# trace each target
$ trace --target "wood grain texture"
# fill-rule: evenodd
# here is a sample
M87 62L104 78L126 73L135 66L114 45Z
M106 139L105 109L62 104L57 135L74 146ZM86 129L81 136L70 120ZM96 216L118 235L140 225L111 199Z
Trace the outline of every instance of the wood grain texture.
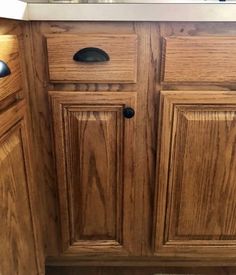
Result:
M184 37L178 36L180 37L166 37L164 40L163 65L163 81L168 82L236 82L235 74L236 70L236 61L235 57L236 51L236 41L235 37L193 37L189 36Z
M236 258L236 225L234 221L236 204L235 173L236 160L234 155L236 131L236 97L234 92L184 92L164 91L161 93L163 106L162 111L161 143L159 177L158 185L156 233L155 252L158 254L181 255L181 253L191 256L199 257L203 254L224 257L226 254Z
M27 151L24 155L27 166L27 171L29 194L30 204L31 206L30 211L33 222L34 239L35 238L34 243L37 255L35 257L39 268L37 272L40 274L44 274L44 261L45 261L43 248L42 244L41 215L42 206L39 202L39 186L35 180L34 175L34 160L36 159L32 157L31 125L28 113L29 99L29 82L31 79L27 72L28 68L28 62L25 60L28 52L27 48L29 45L28 41L29 39L28 22L22 22L15 20L0 19L0 33L1 37L12 37L9 42L17 40L14 44L18 46L17 54L17 58L20 64L20 70L21 78L19 79L20 83L13 81L9 87L12 86L12 94L8 96L0 101L0 108L3 115L8 110L9 106L12 106L18 102L23 98L25 98L27 103L23 111L25 130L21 133L25 136L22 140ZM17 112L12 112L8 119L12 120L15 117ZM17 85L21 86L20 93L18 90ZM11 43L9 43L8 50L11 50ZM16 57L16 54L12 54L11 58ZM33 258L33 253L30 254ZM14 106L20 106L19 104ZM16 109L10 109L15 111ZM30 260L34 262L34 259ZM15 69L19 66L17 65Z
M138 187L134 192L135 201L140 201L135 207L135 219L136 235L134 239L136 250L142 251L143 257L151 254L152 224L154 218L153 209L156 139L156 131L158 122L158 101L160 86L160 81L161 37L178 36L204 36L211 38L220 36L227 37L236 35L235 23L149 23L142 22L138 23L128 22L31 22L32 52L27 61L38 60L33 62L31 75L35 82L31 86L31 112L34 127L35 151L37 155L37 175L39 183L43 182L44 190L42 194L42 200L44 204L44 222L45 244L48 256L57 255L58 251L57 242L58 232L57 201L55 175L52 158L52 147L50 133L50 119L51 114L48 108L47 90L65 91L72 90L76 93L85 92L104 92L108 94L112 92L128 92L132 90L137 92L137 127L136 140L135 179ZM70 34L75 35L101 33L110 35L115 33L120 34L137 34L137 41L138 53L143 53L138 55L137 70L138 68L137 80L136 84L120 83L89 83L85 80L81 83L71 83L75 81L64 83L53 83L48 80L47 51L45 38L48 34L59 35ZM209 91L236 90L236 85L232 82L225 81L217 84L212 84L200 82L196 83L191 82L185 83L162 83L162 89L185 90L205 90ZM229 265L229 261L220 261L210 257L206 257L199 262L196 258L189 259L172 257L172 263L168 262L169 257L156 257L156 262L163 258L168 261L161 263L167 265L187 265L195 263L201 265L207 260L207 264L222 264ZM56 258L61 261L67 262L71 265L76 263L86 265L86 261L91 265L102 263L92 256L84 258L80 256L75 261L74 256L63 260L60 256L54 258L56 264ZM111 264L107 255L102 264ZM141 258L134 260L137 264L141 263ZM146 258L142 258L146 264L150 264ZM125 265L121 258L119 264Z
M186 257L186 254L178 255L171 256L162 254L161 256L154 255L150 256L129 256L119 257L115 256L113 257L105 256L100 258L96 256L92 256L82 257L79 255L73 255L69 254L65 255L53 257L48 257L46 261L46 266L62 266L89 267L87 266L94 267L139 267L140 269L146 267L194 267L198 268L203 267L236 267L235 257L231 257L230 255L227 255L227 258L217 258L213 255L214 256L207 256L202 254L197 258L190 255Z
M58 254L59 249L58 244L59 233L58 218L57 212L58 208L57 202L58 202L56 185L55 168L53 162L53 157L51 139L50 116L49 112L48 95L44 91L48 81L47 77L46 60L41 63L42 57L46 58L46 54L45 45L41 39L40 32L35 29L35 31L32 30L31 23L28 23L26 27L26 35L24 39L27 52L25 59L27 63L27 77L30 93L29 92L30 110L29 108L32 125L32 135L35 170L35 181L37 185L37 191L41 211L38 211L39 220L42 233L42 240L43 262L47 255L51 254L51 250ZM39 50L40 54L37 54Z
M0 78L0 100L2 100L10 95L21 91L23 87L22 86L21 69L20 65L19 50L18 40L16 35L0 35L0 60L4 61L8 66L11 72L11 74L10 75L3 78Z
M156 136L157 132L158 116L158 108L160 84L160 75L161 61L160 57L161 51L161 41L159 25L154 22L150 24L149 30L146 26L145 36L146 34L146 58L147 60L144 66L146 68L143 83L144 86L143 91L140 91L140 98L138 102L140 105L140 110L143 106L143 117L140 122L142 129L140 128L140 135L145 135L145 149L139 154L143 161L138 172L136 173L141 173L145 171L145 175L143 179L143 210L142 233L142 237L143 241L142 246L142 256L150 255L149 256L153 255L151 247L152 240L153 218L155 176L156 171L155 167L156 159L156 144L157 140ZM144 102L146 102L146 106L144 109ZM147 170L142 170L145 166ZM142 65L140 69L142 71ZM145 91L145 86L147 90Z
M138 275L175 275L179 274L192 275L235 275L236 269L228 267L229 268L216 268L212 267L204 268L190 268L192 267L187 268L177 267L179 268L173 267L150 267L143 268L131 267L129 268L119 267L65 267L47 267L46 271L46 275L78 275L76 274L83 275L131 275L129 274Z
M62 266L58 267L46 267L46 275L78 275L76 274L85 275L131 275L129 274L138 275L175 275L179 274L192 275L235 275L236 272L235 268L231 267L226 268L202 267L198 268L194 267L143 267L145 268L139 267L140 268L134 267L125 267L127 268L121 267L67 267Z
M21 102L0 115L0 202L0 214L1 218L0 223L0 241L1 245L0 254L0 274L39 274L36 257L37 257L36 251L34 229L32 221L31 206L31 202L29 197L30 187L30 166L28 156L26 124L25 123L25 103Z
M73 201L72 205L73 209L74 233L75 241L80 240L96 241L97 240L114 240L119 239L120 230L116 231L116 222L120 226L121 210L122 212L120 193L122 185L122 180L120 172L122 145L122 118L121 107L117 106L90 106L79 105L75 106L67 107L64 113L66 130L65 135L69 141L68 152L71 152L71 160L68 162L71 167L71 176L73 179L73 193L72 197Z
M131 119L123 119L123 107L128 106L136 109L136 97L134 93L91 93L57 92L49 92L52 104L57 167L58 183L60 203L62 238L63 253L80 253L86 255L98 253L123 254L134 252L132 246L132 239L135 233L135 228L131 228L133 219L131 215L134 204L132 191L135 187L135 180L133 182L135 133L135 117Z
M44 244L47 255L57 255L60 250L58 246L60 242L58 211L58 202L55 169L53 159L53 151L51 129L51 113L49 109L48 98L48 90L58 90L93 91L103 90L104 86L107 92L116 90L120 91L134 89L127 84L88 84L84 83L80 84L51 84L48 78L47 51L45 37L49 34L66 34L97 33L112 34L116 25L116 34L134 34L133 24L129 23L119 23L79 22L30 22L30 38L27 45L29 49L27 57L27 62L29 65L28 73L30 77L30 90L31 114L33 125L34 150L35 156L37 181L41 191L40 196L43 207L43 220ZM135 87L136 90L136 84L133 84Z
M68 81L73 82L85 82L87 83L92 82L97 83L99 82L104 83L121 82L132 83L136 82L137 68L137 36L134 34L118 34L76 34L78 35L65 34L57 35L59 34L47 36L48 61L50 80L57 82ZM110 59L108 62L94 63L87 64L80 62L75 62L73 59L74 54L80 50L89 47L93 47L102 49L109 55Z
M58 202L55 175L55 170L53 164L52 139L50 134L51 122L50 118L51 114L48 107L48 90L65 91L72 90L78 93L86 91L91 92L105 92L108 94L112 92L122 92L137 91L137 102L138 102L136 115L139 131L137 132L139 143L135 144L136 150L135 173L136 188L132 190L132 199L141 202L143 199L143 187L150 179L146 176L149 171L146 165L148 160L149 166L151 166L152 159L148 157L154 158L153 145L146 142L150 129L150 124L145 122L146 110L146 102L148 97L148 93L153 90L148 91L148 75L147 64L149 64L149 23L115 22L31 22L31 54L27 57L28 64L32 63L32 68L29 72L31 76L31 91L30 95L31 103L31 114L33 122L33 129L35 148L37 167L36 171L39 184L43 189L41 197L44 209L44 224L45 246L47 255L56 256L59 252L58 243L60 243L59 224L57 209ZM101 33L108 35L114 34L114 29L116 34L125 34L138 35L137 44L138 52L142 52L142 55L138 55L138 70L137 83L133 84L121 83L76 83L51 83L48 78L47 51L45 38L50 34L58 35L69 34L75 35ZM143 235L142 228L142 203L137 203L135 208L131 209L136 232L133 238L133 251L141 251ZM152 135L156 129L152 129ZM37 60L37 62L32 62L32 60Z

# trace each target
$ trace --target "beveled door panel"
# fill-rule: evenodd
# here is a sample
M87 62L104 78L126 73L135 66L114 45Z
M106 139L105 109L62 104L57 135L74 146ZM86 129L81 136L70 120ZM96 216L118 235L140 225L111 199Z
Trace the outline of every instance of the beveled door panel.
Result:
M27 146L28 144L25 121L25 109L24 102L21 102L0 115L0 203L0 270L0 274L38 274L36 259L37 258L32 220L29 189L29 176L30 172Z
M130 231L131 215L133 206L130 200L133 185L134 155L133 149L135 136L134 127L135 117L126 120L123 115L124 106L135 107L135 93L85 93L63 92L50 92L53 115L59 193L63 248L64 253L77 253L88 254L97 253L126 254L132 251L132 235Z
M236 94L232 92L166 92L161 93L162 109L162 117L159 174L157 185L157 204L155 236L155 254L165 253L175 255L187 253L199 257L205 254L223 257L228 253L236 257L236 151Z

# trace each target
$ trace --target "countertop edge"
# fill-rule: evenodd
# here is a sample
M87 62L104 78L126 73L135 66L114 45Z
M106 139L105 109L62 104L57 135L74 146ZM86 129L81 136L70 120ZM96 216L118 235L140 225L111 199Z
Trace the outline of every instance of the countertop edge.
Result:
M29 19L32 20L75 21L182 21L193 22L197 21L206 22L236 22L236 4L157 4L28 4Z
M4 18L35 21L144 21L177 22L179 21L184 22L236 22L236 4L165 4L86 4L45 4L27 3L17 0L4 1L4 4L0 4L0 18Z
M29 19L28 14L28 7L27 3L17 0L10 0L6 1L0 1L5 3L0 3L0 18L14 19L21 20L27 20Z

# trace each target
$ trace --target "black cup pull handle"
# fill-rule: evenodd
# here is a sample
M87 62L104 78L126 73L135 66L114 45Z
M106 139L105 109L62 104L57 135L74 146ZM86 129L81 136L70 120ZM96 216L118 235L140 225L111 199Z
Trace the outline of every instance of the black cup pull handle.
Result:
M106 62L110 60L110 58L108 54L103 50L99 48L89 47L88 47L80 50L74 54L73 59L74 61L79 62L91 63L94 62Z
M4 61L0 60L0 78L6 77L7 76L11 74L10 68L8 66Z
M135 110L134 109L130 107L127 107L123 109L123 113L124 117L129 119L133 117L135 114Z

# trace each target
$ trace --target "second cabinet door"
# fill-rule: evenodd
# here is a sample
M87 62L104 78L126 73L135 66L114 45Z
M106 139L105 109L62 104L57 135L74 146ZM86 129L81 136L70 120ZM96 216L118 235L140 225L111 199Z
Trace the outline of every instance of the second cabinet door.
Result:
M236 92L178 91L165 91L161 93L162 119L161 127L159 168L158 170L156 219L155 254L160 255L183 256L199 258L209 256L227 257L227 255L236 258L236 96Z
M91 255L101 253L116 255L123 255L135 253L133 238L135 233L133 232L134 224L134 160L135 116L131 118L125 118L123 112L125 107L130 107L134 109L136 104L135 93L102 93L96 92L92 93L78 92L50 92L50 96L52 107L58 183L63 253L70 254Z
M23 275L24 274L39 274L37 262L37 246L35 242L34 220L32 216L31 199L32 193L31 185L32 181L31 170L31 160L29 150L28 127L26 117L26 108L25 101L23 100L0 113L0 274L4 275L13 274Z

